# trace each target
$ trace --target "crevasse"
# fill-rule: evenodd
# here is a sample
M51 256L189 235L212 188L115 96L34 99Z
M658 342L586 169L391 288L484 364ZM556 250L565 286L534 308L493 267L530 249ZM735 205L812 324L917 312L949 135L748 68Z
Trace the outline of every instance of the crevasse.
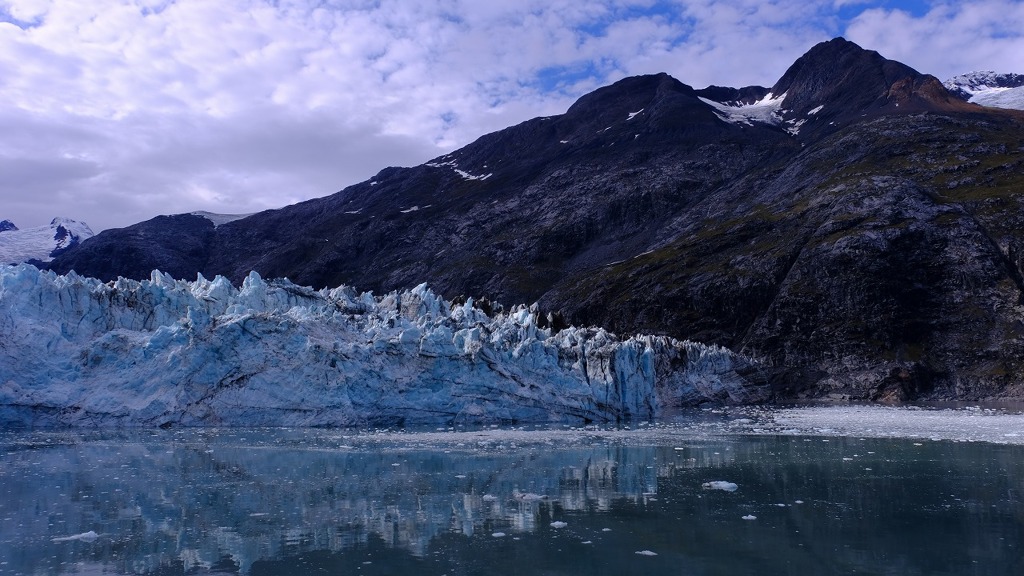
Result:
M623 340L600 328L571 328L555 332L537 327L535 309L521 306L489 316L469 302L456 306L423 286L378 297L345 286L318 291L283 280L264 280L254 272L237 289L223 277L185 282L155 271L147 282L122 279L108 283L70 273L64 276L21 265L0 267L0 426L153 426L157 425L290 426L343 426L481 422L603 422L653 418L668 407L706 402L757 402L766 391L754 363L723 348L653 336L636 336Z

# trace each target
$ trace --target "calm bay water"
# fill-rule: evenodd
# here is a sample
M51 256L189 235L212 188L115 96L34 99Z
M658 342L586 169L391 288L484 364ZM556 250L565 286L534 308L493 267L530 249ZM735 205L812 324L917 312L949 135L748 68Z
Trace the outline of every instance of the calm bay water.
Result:
M184 430L117 432L0 432L0 574L447 574L723 574L1022 574L1024 559L1024 445L881 438L717 434L680 427L647 434L594 429L437 431L422 434L317 430ZM706 489L704 482L734 482L735 491Z

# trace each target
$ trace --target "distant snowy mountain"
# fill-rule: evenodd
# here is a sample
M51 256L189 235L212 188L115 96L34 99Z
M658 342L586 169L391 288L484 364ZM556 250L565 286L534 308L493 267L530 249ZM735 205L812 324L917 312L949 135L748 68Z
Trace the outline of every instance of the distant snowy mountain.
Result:
M247 426L318 425L342 426L472 422L600 422L652 418L666 407L707 402L752 402L767 398L767 384L756 364L723 348L650 335L621 339L601 329L568 328L557 332L539 326L536 310L522 306L489 315L469 302L458 304L443 300L424 286L379 297L344 287L316 291L284 281L265 281L253 272L237 290L224 277L185 283L155 271L147 282L121 279L109 284L72 274L61 276L26 265L0 267L0 426L146 426L170 424Z
M32 261L47 262L95 235L86 223L70 219L57 217L47 226L20 230L9 220L0 221L0 264L14 264Z
M981 71L960 75L945 81L944 85L951 93L969 102L984 106L1014 109L1024 109L1024 75L1011 73L998 73L991 71Z

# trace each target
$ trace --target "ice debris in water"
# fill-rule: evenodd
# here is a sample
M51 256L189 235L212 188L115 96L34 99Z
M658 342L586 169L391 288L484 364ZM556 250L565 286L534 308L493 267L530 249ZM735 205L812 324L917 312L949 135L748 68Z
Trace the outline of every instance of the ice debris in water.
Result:
M657 556L657 553L650 550L642 550L640 551L636 551L635 554L645 556Z
M757 518L756 516L752 515L746 515L741 518L744 520L756 520Z
M555 521L550 523L550 526L557 529L563 528L567 526L567 523L562 521Z
M729 492L733 492L738 489L738 485L734 483L726 481L710 481L702 484L702 488L710 490L720 490Z
M51 540L54 542L79 541L92 542L98 539L100 535L91 530L84 533L63 537L56 537Z
M468 299L463 304L444 300L422 284L410 290L377 296L345 287L315 290L251 273L238 288L222 277L185 282L155 270L146 281L122 279L106 283L72 273L61 275L20 264L0 267L0 400L0 425L87 426L222 425L229 426L338 426L399 423L431 425L474 422L616 421L654 417L664 408L713 401L747 402L764 396L766 388L747 379L752 362L725 349L658 336L619 337L599 328L542 329L537 307L520 306L487 314Z

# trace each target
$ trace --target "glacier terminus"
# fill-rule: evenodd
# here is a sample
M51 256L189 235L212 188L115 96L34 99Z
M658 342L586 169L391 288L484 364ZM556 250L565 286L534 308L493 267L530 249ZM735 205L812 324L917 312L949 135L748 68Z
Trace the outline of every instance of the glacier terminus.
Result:
M360 426L518 422L618 422L652 418L672 407L707 403L750 403L768 396L767 380L757 363L720 347L656 336L635 336L623 339L600 328L539 328L537 309L522 305L488 315L470 299L460 305L442 299L424 285L379 297L347 287L315 290L251 273L238 289L222 277L186 282L156 271L145 281L122 279L106 283L72 273L60 275L25 265L0 267L0 425L9 427L94 426Z

